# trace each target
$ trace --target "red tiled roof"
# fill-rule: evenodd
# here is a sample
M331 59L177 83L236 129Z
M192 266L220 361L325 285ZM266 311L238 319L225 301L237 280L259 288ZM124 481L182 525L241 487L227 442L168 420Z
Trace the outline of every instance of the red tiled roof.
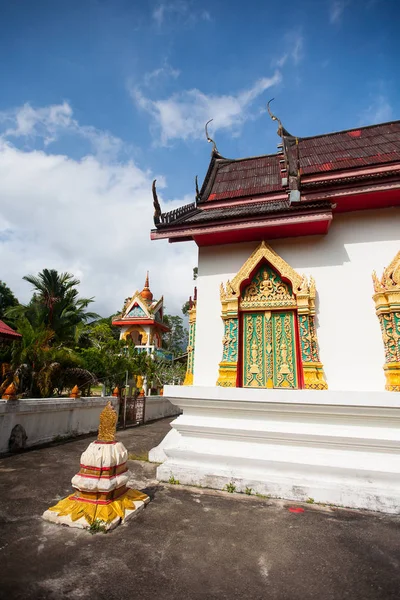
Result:
M396 161L400 161L400 121L388 123L314 137L299 139L299 152L301 173L306 174L377 165Z
M1 320L0 321L0 336L5 336L16 339L23 337L18 333L14 331L14 330Z
M244 195L258 195L266 192L282 190L280 168L278 155L269 155L265 156L245 159L234 161L221 162L218 167L214 182L208 200L215 200L240 197Z
M298 149L301 176L349 169L370 167L400 161L400 121L306 138L298 138ZM281 182L282 178L279 161L284 156L276 154L235 160L229 160L218 156L212 161L201 191L202 200L211 201L261 195L284 190Z

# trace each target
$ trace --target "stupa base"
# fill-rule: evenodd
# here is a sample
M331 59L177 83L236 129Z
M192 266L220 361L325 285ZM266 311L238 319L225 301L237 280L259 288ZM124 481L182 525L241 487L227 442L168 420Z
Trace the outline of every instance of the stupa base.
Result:
M96 503L78 499L77 494L73 494L59 501L55 506L51 507L43 513L42 518L47 521L54 523L76 528L108 531L114 528L139 514L150 500L147 495L133 489L128 489L124 494L115 500L102 503Z

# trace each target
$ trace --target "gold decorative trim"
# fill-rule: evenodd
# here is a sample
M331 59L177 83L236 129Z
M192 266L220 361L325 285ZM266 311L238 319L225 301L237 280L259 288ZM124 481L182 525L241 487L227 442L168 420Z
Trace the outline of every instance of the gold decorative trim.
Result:
M237 362L233 363L225 362L221 362L219 366L219 375L218 380L216 385L223 387L236 387L237 379Z
M375 304L376 311L380 324L385 354L385 360L384 369L386 380L385 390L390 391L400 392L400 250L394 258L388 267L384 269L383 274L379 281L375 271L372 274L374 289L375 293L373 297Z
M247 279L258 264L264 259L279 272L281 276L288 279L292 285L294 291L301 288L304 278L301 276L282 258L269 246L263 241L256 249L242 267L230 283L230 287L235 294L240 294L240 288L242 283Z
M183 385L186 386L192 386L193 384L193 373L191 373L187 371L185 375L185 380L184 378Z
M79 519L84 518L89 526L96 521L101 521L106 524L111 523L114 519L119 518L124 519L126 511L133 511L137 509L135 502L146 503L150 500L147 495L133 489L128 489L125 493L117 499L105 504L100 504L76 500L73 494L61 500L55 505L47 510L57 513L58 517L69 516L73 523Z
M327 383L324 378L323 367L322 363L312 362L314 363L307 363L303 362L304 388L307 389L324 390L328 389Z

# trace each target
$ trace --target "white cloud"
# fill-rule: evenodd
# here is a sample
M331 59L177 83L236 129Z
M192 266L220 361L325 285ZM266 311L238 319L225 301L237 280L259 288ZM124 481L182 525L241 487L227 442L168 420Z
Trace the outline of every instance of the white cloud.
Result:
M64 101L63 104L34 108L29 103L12 110L0 112L0 125L7 127L2 137L13 138L24 138L29 141L38 138L42 138L46 147L65 133L77 135L83 138L89 142L93 151L99 159L115 159L126 146L122 141L106 131L99 130L92 126L81 126L73 117L73 112L70 104Z
M165 62L162 67L160 67L152 71L145 74L143 79L144 85L148 86L153 85L156 81L169 78L176 79L179 77L180 73L179 69L175 69L167 62Z
M375 96L367 108L363 110L360 116L360 125L366 125L380 123L392 120L393 110L390 104L388 98L382 93Z
M72 272L81 279L81 295L96 298L95 310L106 316L120 309L125 298L143 285L146 270L150 271L151 287L156 298L164 294L167 309L178 314L181 306L193 289L192 268L197 262L195 244L169 244L165 242L150 242L149 231L153 226L153 211L151 189L152 174L138 167L133 161L117 162L91 154L80 160L74 160L64 155L51 154L48 147L43 151L34 150L24 151L12 144L13 136L31 135L36 131L39 114L44 136L48 125L50 136L57 135L57 126L52 132L52 123L61 123L64 128L70 125L72 134L78 126L66 104L62 110L38 109L35 114L26 107L16 112L14 122L6 135L0 136L0 233L1 277L13 290L21 301L27 301L31 294L30 285L22 280L23 275L49 268ZM186 198L163 205L164 210L172 209L192 199ZM159 177L160 188L164 186L163 177ZM102 141L107 145L107 134Z
M288 31L283 37L283 53L276 59L272 60L272 65L282 68L290 61L296 66L304 59L304 38L300 29Z
M337 24L341 22L343 13L346 7L349 3L349 0L331 0L330 3L329 18L331 24Z
M173 0L170 2L160 2L153 11L152 17L157 27L160 29L165 25L167 21L172 24L192 25L200 20L207 21L211 21L211 14L206 10L197 10L196 6L193 2L184 0Z
M213 125L214 131L218 129L229 129L236 133L240 130L241 125L252 116L250 110L251 105L257 97L261 95L264 91L281 82L281 73L277 70L272 77L259 79L253 86L234 95L222 95L206 94L197 89L186 90L174 94L165 100L153 100L145 96L139 86L131 89L132 98L138 107L146 112L152 117L154 126L160 139L161 145L166 145L171 141L177 139L198 139L204 136L204 125L210 118L214 118Z

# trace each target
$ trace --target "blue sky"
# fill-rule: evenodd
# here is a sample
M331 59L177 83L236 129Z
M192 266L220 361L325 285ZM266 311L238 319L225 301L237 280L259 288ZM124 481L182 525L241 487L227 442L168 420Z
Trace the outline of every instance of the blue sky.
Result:
M165 293L170 310L176 311L191 290L190 270L196 259L196 249L186 243L176 246L148 241L148 231L152 227L150 186L153 176L158 178L162 204L165 209L193 200L195 174L203 181L211 150L204 137L204 121L214 117L211 130L221 154L231 158L275 152L277 140L276 127L264 110L267 100L275 96L273 108L291 134L306 136L400 118L400 88L398 80L398 34L395 30L400 14L398 0L300 0L239 2L235 0L196 1L185 0L155 1L89 0L4 2L0 0L0 82L0 247L8 265L0 277L8 282L24 301L30 290L21 280L22 275L48 266L79 272L84 293L96 296L99 310L105 313L117 310L125 297L142 285L143 273L149 267L157 294Z

